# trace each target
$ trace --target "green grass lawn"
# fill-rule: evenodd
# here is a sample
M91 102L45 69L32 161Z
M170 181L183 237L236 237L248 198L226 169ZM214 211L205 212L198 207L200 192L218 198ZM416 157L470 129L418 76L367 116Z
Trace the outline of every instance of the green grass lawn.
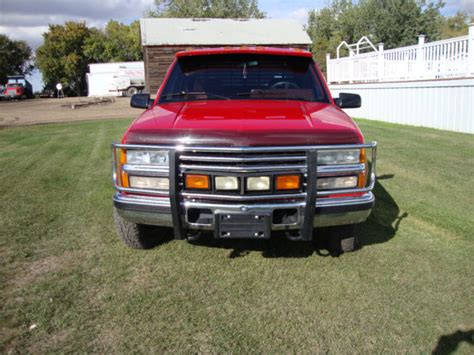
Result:
M210 240L192 244L170 239L171 230L162 231L163 242L153 250L139 251L126 248L116 236L112 219L110 143L119 139L130 120L102 121L0 129L0 234L0 352L199 352L309 352L352 353L381 352L412 353L456 350L461 353L472 353L474 340L474 136L370 121L357 121L368 140L379 140L377 198L375 211L360 230L362 249L334 258L311 243L293 243L282 240L214 242Z

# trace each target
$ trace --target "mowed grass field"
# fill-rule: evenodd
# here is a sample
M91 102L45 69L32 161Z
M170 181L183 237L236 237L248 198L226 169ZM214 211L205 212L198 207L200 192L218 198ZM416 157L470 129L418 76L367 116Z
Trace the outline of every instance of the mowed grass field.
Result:
M139 251L126 248L116 235L112 219L111 142L119 138L131 120L110 120L6 129L0 130L0 352L38 353L67 352L184 352L363 353L372 352L419 353L474 352L474 136L363 120L358 122L367 140L378 140L378 183L376 187L376 207L369 220L360 229L361 249L335 258L311 243L293 243L275 238L270 241L204 241L193 243L171 240L171 230L162 230L158 236L163 241L152 250Z

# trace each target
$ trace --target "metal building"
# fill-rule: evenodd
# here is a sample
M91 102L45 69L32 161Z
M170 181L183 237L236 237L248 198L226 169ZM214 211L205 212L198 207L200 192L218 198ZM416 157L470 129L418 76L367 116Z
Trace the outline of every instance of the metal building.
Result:
M304 49L309 49L311 40L301 24L291 20L257 19L242 20L238 19L189 19L167 18L145 18L140 20L141 41L145 65L145 78L146 86L151 94L155 93L159 87L169 66L177 52L192 48L235 46L259 46L288 47Z

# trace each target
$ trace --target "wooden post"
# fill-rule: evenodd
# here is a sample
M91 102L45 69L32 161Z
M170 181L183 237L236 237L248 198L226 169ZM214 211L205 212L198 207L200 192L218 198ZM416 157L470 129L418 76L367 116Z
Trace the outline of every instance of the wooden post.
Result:
M384 79L385 74L384 71L384 47L384 43L379 43L378 46L378 65L377 78L379 82L383 81Z
M470 23L469 25L468 40L468 74L474 74L474 23Z
M425 42L426 35L422 34L418 36L418 47L416 51L416 73L414 73L415 76L421 78L424 76L424 62L423 49Z

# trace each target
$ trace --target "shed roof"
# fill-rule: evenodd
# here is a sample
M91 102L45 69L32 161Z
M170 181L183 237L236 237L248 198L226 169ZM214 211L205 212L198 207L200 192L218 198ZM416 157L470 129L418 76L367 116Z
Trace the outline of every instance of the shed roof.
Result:
M158 45L239 45L243 44L250 45L308 45L312 43L302 25L295 21L275 19L250 19L246 20L234 19L192 19L170 18L144 18L140 20L141 42L143 46Z

